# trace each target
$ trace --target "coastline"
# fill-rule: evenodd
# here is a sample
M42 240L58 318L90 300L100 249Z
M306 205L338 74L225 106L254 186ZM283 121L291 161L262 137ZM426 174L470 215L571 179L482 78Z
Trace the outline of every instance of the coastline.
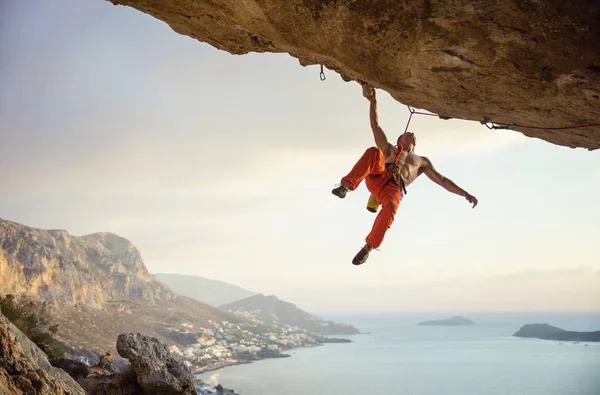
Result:
M403 393L444 393L449 391L444 380L431 380L431 377L445 377L457 384L450 392L455 395L463 393L479 393L483 384L495 395L505 394L522 385L524 393L535 395L558 395L575 390L582 395L597 395L595 374L598 364L596 349L591 343L587 348L584 344L574 345L565 343L560 347L548 341L515 338L510 335L519 327L511 320L493 319L464 331L460 328L448 331L416 326L416 320L399 316L400 320L384 318L382 322L375 322L371 328L375 334L365 337L365 341L353 338L355 345L350 347L339 346L308 349L304 351L286 351L296 358L288 361L274 361L213 372L198 377L208 383L219 384L243 394L280 395L298 395L332 393L350 394L369 393L395 393L401 379ZM512 360L515 364L510 364L501 379L490 381L499 360ZM598 327L596 323L586 317L581 324L573 323L574 328ZM539 376L545 381L540 384Z
M290 358L293 356L289 354L283 354L280 356L274 357L258 358L254 360L237 360L234 362L220 362L201 368L194 370L192 374L197 375L203 374L209 372L216 371L220 369L232 366L242 365L265 360L270 359ZM332 344L339 343L351 343L352 341L348 339L342 339L348 341L339 342L335 341L331 342L319 343L310 345L306 345L302 347L298 347L292 348L286 351L300 350L306 348L321 347L328 343Z
M213 371L215 371L226 367L247 364L249 364L255 361L237 361L235 362L221 362L208 366L204 368L196 369L193 373L194 375L198 375Z

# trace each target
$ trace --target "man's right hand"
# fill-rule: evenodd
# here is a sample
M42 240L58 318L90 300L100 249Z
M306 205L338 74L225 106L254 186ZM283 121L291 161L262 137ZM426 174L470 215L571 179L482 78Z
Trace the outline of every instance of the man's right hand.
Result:
M377 101L376 100L376 93L374 88L368 84L367 85L366 83L362 85L363 91L363 96L369 100L371 102Z

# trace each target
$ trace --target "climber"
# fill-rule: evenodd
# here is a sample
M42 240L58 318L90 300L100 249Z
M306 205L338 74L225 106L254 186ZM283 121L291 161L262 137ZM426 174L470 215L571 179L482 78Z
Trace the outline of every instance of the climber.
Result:
M381 245L387 230L391 225L400 202L406 192L405 188L424 172L430 179L450 192L462 196L475 207L478 202L476 198L459 187L449 179L438 173L428 158L415 155L416 137L413 133L406 132L397 139L397 146L390 145L384 132L378 124L377 104L375 89L367 84L363 84L363 95L370 101L370 121L375 141L376 147L368 148L352 169L349 174L342 178L340 186L333 189L332 193L340 198L344 198L348 191L353 191L358 187L362 180L366 178L366 186L372 195L367 206L371 212L376 212L381 201L382 208L375 220L371 231L366 238L366 243L356 255L352 261L353 265L361 265L366 261L371 251Z

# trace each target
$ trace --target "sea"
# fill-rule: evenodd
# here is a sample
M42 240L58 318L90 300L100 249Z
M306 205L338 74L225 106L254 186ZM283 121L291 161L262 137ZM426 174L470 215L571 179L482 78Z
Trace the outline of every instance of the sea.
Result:
M600 395L600 343L587 342L564 342L519 338L512 336L522 325L532 323L547 323L566 330L585 331L600 330L600 314L482 313L460 314L474 321L474 326L453 327L417 326L420 321L451 317L446 313L409 313L411 314L332 315L323 318L354 324L362 333L358 335L336 337L350 338L353 342L290 350L291 358L264 360L244 365L233 366L198 375L204 382L222 385L244 395L359 395L366 394L435 395Z

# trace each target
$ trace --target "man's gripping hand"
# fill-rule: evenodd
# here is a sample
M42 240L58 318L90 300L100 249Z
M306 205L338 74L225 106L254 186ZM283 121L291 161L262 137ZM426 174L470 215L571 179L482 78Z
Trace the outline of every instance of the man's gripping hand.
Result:
M465 197L468 202L472 204L474 209L476 205L477 207L478 202L477 198L467 193Z
M371 102L375 101L376 99L376 93L374 88L365 82L363 85L362 83L363 96L369 100Z

